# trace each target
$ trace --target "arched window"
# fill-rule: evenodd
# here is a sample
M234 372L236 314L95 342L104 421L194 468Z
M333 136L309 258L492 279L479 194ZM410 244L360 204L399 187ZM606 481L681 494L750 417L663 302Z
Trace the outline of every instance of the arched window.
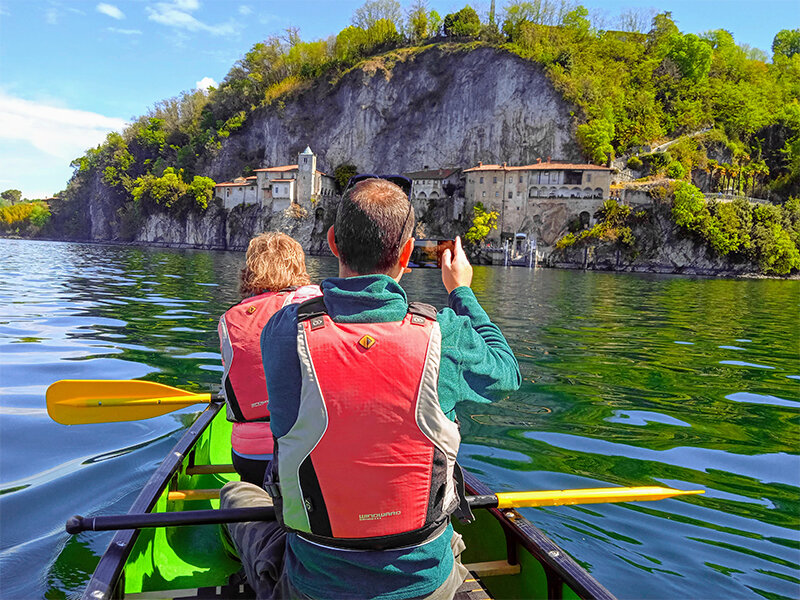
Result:
M603 189L601 188L597 188L595 189L594 198L598 199L602 199L603 197Z

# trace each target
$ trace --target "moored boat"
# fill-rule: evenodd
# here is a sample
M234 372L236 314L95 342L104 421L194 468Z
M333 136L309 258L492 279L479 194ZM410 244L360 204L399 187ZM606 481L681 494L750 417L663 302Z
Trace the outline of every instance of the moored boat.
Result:
M100 560L82 597L90 600L154 598L247 598L253 595L240 576L241 564L225 549L218 524L122 529L117 532ZM611 600L615 597L552 541L514 509L475 510L476 521L466 525L454 520L454 526L464 537L467 548L461 558L473 574L458 591L457 598L521 598L530 599L591 598ZM229 463L231 427L219 402L212 402L189 428L149 480L130 509L129 514L163 513L219 508L218 492L225 482L239 478ZM474 476L465 473L467 492L474 495L488 495L492 492Z

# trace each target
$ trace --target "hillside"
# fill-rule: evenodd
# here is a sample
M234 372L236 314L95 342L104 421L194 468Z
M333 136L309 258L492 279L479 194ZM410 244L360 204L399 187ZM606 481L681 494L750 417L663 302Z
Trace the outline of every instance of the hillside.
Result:
M213 200L214 181L230 179L266 165L291 164L298 151L310 144L319 157L318 167L330 173L350 164L360 171L405 171L491 162L528 163L540 157L614 164L618 181L638 177L691 181L705 192L761 197L781 204L800 193L800 30L784 30L776 35L771 62L762 52L737 45L728 31L718 30L699 35L681 33L667 12L655 16L647 29L640 23L629 22L622 31L597 28L584 7L546 2L538 13L531 2L509 2L501 16L482 21L469 6L443 18L416 5L404 22L399 11L380 13L396 1L368 2L353 16L353 25L327 40L303 42L294 29L255 45L208 94L198 91L165 100L122 132L109 134L107 141L74 161L75 173L42 234L70 239L157 241L167 242L230 248L229 218ZM273 225L272 218L250 221L253 227Z

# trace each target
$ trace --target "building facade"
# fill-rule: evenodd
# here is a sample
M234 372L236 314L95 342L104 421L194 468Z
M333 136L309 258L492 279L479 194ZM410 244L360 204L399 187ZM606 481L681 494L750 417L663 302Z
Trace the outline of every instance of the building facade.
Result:
M461 218L464 206L462 178L462 171L459 167L433 170L428 169L403 174L412 180L410 198L415 210L415 214L419 217L426 213L431 203L448 202L448 215L455 220Z
M332 196L336 194L335 180L330 176L316 169L316 156L308 146L298 157L298 164L254 169L254 176L217 184L215 188L215 195L223 200L224 207L229 210L241 204L256 204L273 212L284 210L294 203L309 207L311 203L324 197Z
M611 169L603 166L552 161L548 160L544 162L540 160L533 164L520 166L479 164L466 170L465 195L468 208L481 201L487 211L496 211L499 215L497 229L491 232L487 240L495 242L514 238L519 232L533 237L546 245L551 245L562 235L570 222L579 219L582 224L588 226L594 223L594 215L610 196Z

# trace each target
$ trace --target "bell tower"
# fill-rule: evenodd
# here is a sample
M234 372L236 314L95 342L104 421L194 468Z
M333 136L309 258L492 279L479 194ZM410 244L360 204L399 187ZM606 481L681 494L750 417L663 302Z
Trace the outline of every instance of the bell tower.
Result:
M316 171L316 156L312 151L308 145L305 150L298 155L297 199L298 203L308 205L315 192L314 188Z

